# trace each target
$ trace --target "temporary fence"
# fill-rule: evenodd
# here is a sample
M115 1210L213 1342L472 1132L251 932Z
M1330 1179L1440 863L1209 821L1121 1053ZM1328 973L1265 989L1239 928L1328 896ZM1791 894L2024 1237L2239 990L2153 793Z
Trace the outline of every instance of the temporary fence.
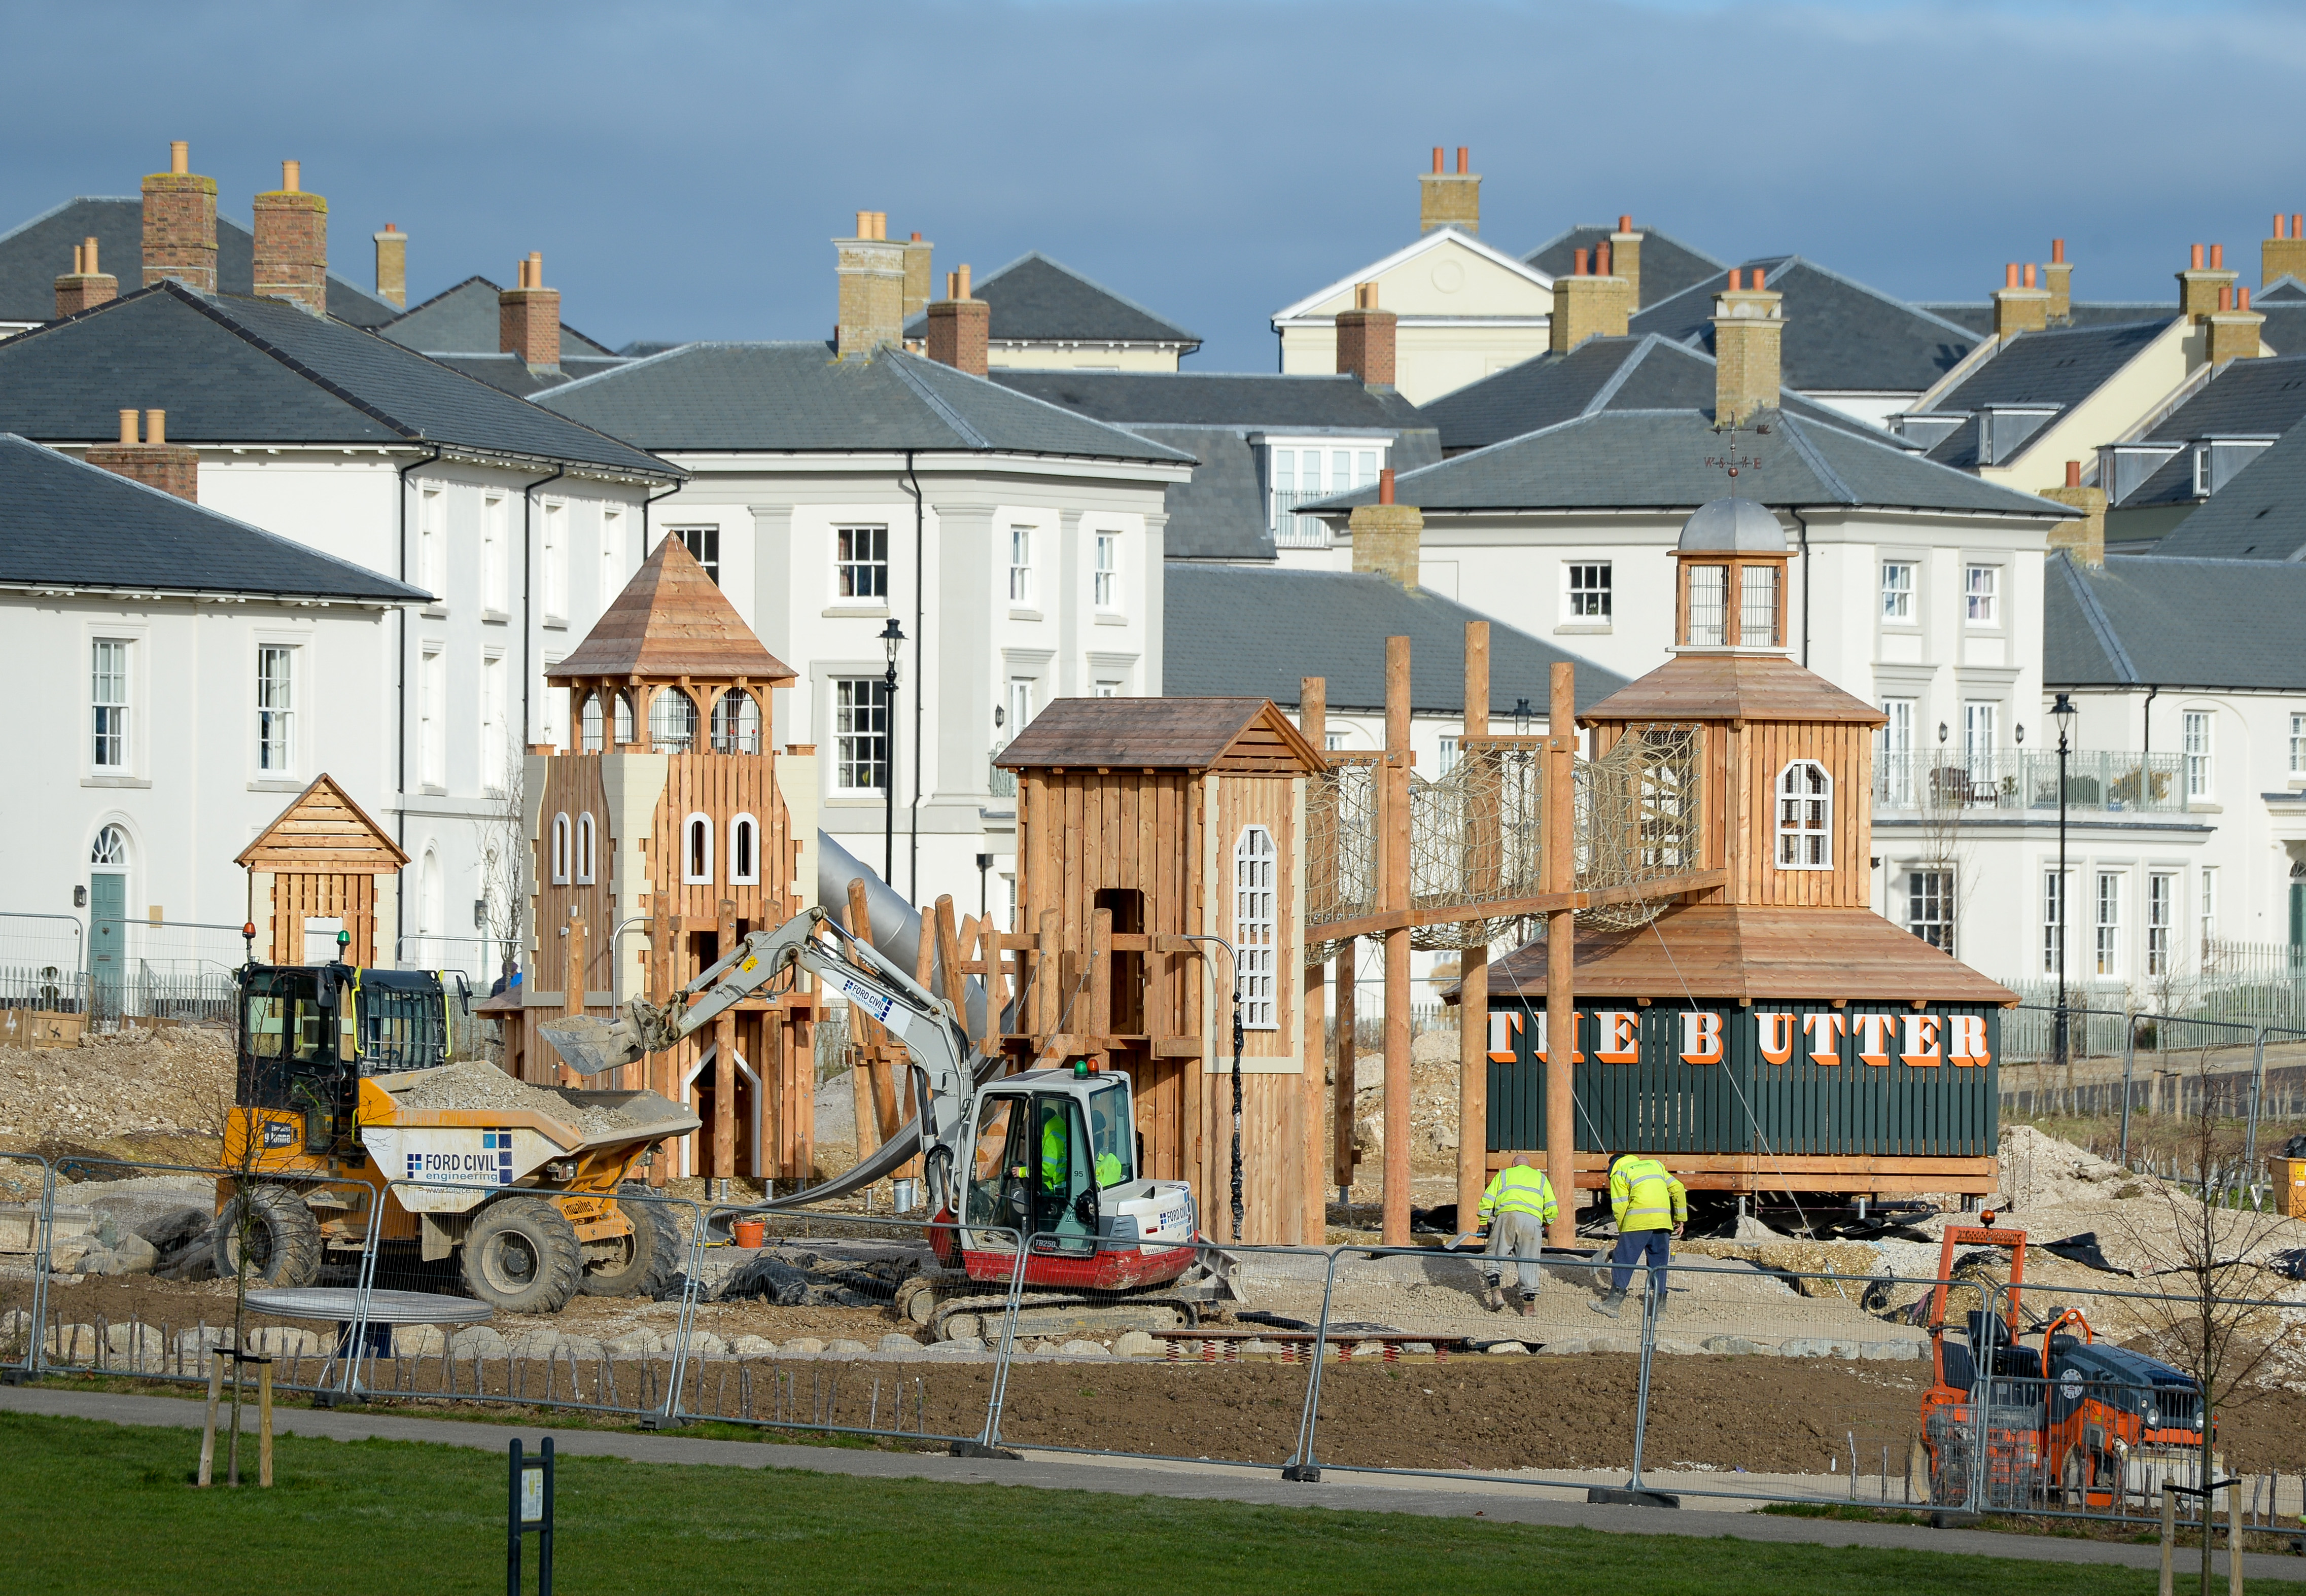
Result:
M2012 1290L1972 1256L1956 1259L1937 1338L1926 1322L1935 1273L1837 1272L1680 1252L1660 1270L1576 1248L1490 1255L1460 1247L1161 1246L972 1227L967 1244L938 1221L711 1206L631 1185L612 1193L639 1241L552 1313L511 1312L477 1299L475 1270L500 1299L544 1281L556 1299L583 1246L544 1192L395 1179L374 1217L340 1188L318 1214L346 1222L300 1292L188 1278L262 1246L233 1222L274 1199L305 1204L295 1183L228 1169L73 1159L58 1167L31 1153L0 1155L16 1204L0 1208L0 1358L12 1378L83 1373L192 1384L241 1354L271 1357L276 1387L316 1398L593 1412L652 1427L705 1421L954 1449L1138 1457L1282 1472L1442 1477L1554 1494L1670 1492L1730 1506L1778 1501L2114 1519L2154 1517L2164 1485L2194 1491L2208 1485L2242 1493L2248 1526L2296 1525L2306 1508L2306 1460L2274 1453L2290 1430L2216 1383L2207 1416L2184 1378L2154 1374L2122 1346L2185 1367L2211 1322L2233 1378L2296 1379L2306 1366L2241 1367L2297 1344L2306 1302L2188 1293L2168 1281L2023 1289L2012 1345Z

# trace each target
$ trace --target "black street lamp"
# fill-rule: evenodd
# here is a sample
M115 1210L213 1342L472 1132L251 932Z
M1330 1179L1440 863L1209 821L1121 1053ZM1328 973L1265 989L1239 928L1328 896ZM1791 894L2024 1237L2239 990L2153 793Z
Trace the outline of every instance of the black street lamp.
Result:
M2058 731L2059 798L2058 861L2054 889L2057 937L2055 951L2057 991L2055 1025L2055 1056L2061 1069L2068 1063L2069 1037L2066 977L2066 946L2069 935L2071 910L2067 866L2068 821L2068 761L2071 747L2070 732L2079 712L2066 693L2059 692L2050 711Z
M884 712L884 884L893 884L893 825L896 708L899 653L905 638L897 619L892 614L880 636L884 644L886 661Z
M980 875L980 909L979 920L981 925L987 918L988 911L989 871L995 860L995 854L980 852L975 855L975 861Z

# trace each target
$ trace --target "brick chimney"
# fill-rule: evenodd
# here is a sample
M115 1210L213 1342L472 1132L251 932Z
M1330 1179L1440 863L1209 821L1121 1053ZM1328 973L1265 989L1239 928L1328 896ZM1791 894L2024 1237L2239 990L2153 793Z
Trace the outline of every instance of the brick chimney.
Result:
M1618 219L1618 228L1609 238L1611 264L1616 274L1627 283L1627 301L1630 310L1639 310L1643 303L1640 288L1640 254L1643 235L1634 229L1631 215L1621 215Z
M2264 352L2259 333L2265 316L2250 310L2249 286L2220 288L2216 308L2205 320L2207 329L2206 360L2214 366L2236 358L2257 358Z
M407 236L397 230L395 224L389 222L385 230L372 235L375 251L375 293L378 299L405 310L406 302L406 271Z
M544 286L541 252L534 252L517 265L517 286L500 292L500 351L520 356L533 373L559 370L560 363L560 296L559 291Z
M138 412L133 409L119 410L119 436L117 443L90 446L83 456L87 462L192 502L197 502L198 453L190 448L166 442L164 411L156 409L144 412L144 441L138 441Z
M1396 383L1396 314L1379 307L1379 288L1375 281L1354 285L1354 308L1338 312L1336 318L1336 368L1339 374L1354 374L1366 386L1391 388Z
M970 268L966 263L947 276L947 297L927 306L927 352L930 359L980 377L987 375L989 368L989 304L970 296Z
M1995 337L2005 341L2021 333L2042 330L2046 327L2052 294L2036 283L2036 267L2032 264L2009 263L2005 269L2005 285L1992 294Z
M285 160L279 190L257 193L253 198L253 291L257 295L286 298L316 315L326 315L327 204L323 197L301 191L300 161Z
M1445 173L1443 147L1433 147L1431 173L1421 177L1421 235L1442 226L1454 226L1471 235L1478 235L1480 178L1470 171L1469 147L1456 148L1455 174Z
M1379 472L1378 503L1355 507L1351 515L1352 568L1355 573L1377 573L1407 589L1418 586L1422 518L1419 508L1395 502L1395 472L1388 467Z
M915 315L921 313L933 300L932 245L916 230L903 246L904 274L901 320L908 324Z
M1715 422L1742 424L1758 410L1776 407L1780 402L1782 326L1781 294L1766 289L1764 269L1758 267L1750 269L1751 286L1745 286L1746 272L1731 268L1727 288L1716 296L1712 323L1715 334L1716 388Z
M2293 213L2287 218L2277 212L2272 218L2272 235L2261 244L2261 287L2285 274L2306 283L2306 214Z
M1592 252L1574 251L1572 273L1554 278L1552 312L1550 320L1550 349L1565 354L1593 336L1621 337L1627 333L1632 303L1632 286L1625 278L1611 272L1610 243L1605 242Z
M75 245L73 272L57 277L54 283L56 317L61 319L115 299L119 290L116 277L99 271L98 239L89 235L81 245Z
M2204 246L2197 243L2191 246L2189 268L2175 274L2180 286L2180 312L2200 324L2217 308L2218 289L2233 287L2239 275L2224 268L2222 245L2209 245L2207 265Z
M217 289L216 183L212 178L190 174L188 142L178 141L170 144L171 164L169 172L147 175L142 181L142 286L172 277L200 293L213 294Z
M838 359L868 358L879 346L901 344L908 244L886 240L886 213L858 211L856 237L835 239L838 307L835 346Z
M2053 239L2050 261L2043 267L2043 285L2049 295L2046 315L2050 325L2063 326L2071 324L2071 266L2065 260L2065 240Z
M2052 527L2047 535L2047 547L2053 550L2064 548L2076 561L2091 566L2105 565L2105 526L2107 496L2099 487L2082 485L2080 461L2071 460L2066 463L2064 486L2044 491L2041 496L2082 511L2081 520L2061 522Z

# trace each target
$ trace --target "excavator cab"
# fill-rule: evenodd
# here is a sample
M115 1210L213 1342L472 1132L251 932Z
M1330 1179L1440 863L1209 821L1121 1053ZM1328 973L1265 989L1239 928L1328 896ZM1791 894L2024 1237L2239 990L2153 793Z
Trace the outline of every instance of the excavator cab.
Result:
M1015 1229L1026 1233L1090 1239L1099 1235L1106 1192L1129 1187L1135 1182L1127 1077L1106 1074L1086 1078L1046 1071L1037 1073L1051 1083L1028 1091L1005 1090L1009 1081L987 1089L980 1106L967 1218L969 1225Z

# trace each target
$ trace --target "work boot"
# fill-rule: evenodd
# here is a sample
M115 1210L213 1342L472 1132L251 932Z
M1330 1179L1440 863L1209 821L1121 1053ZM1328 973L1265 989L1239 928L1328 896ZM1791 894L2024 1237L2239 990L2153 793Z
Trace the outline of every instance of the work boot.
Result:
M1618 1317L1625 1299L1625 1292L1613 1289L1598 1301L1588 1304L1593 1312L1615 1319Z
M1503 1293L1496 1284L1491 1284L1482 1292L1480 1300L1485 1310L1494 1312L1503 1310L1504 1302Z
M1520 1306L1520 1315L1525 1318L1533 1318L1536 1316L1537 1310L1536 1293L1525 1293L1522 1297Z

